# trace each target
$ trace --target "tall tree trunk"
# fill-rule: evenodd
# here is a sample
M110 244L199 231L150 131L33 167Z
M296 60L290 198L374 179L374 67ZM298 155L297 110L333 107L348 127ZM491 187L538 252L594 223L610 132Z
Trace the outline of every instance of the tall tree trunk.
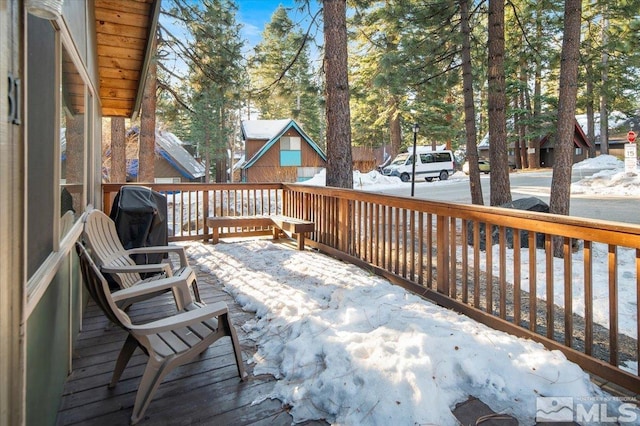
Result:
M542 110L542 74L543 66L540 59L536 59L535 65L534 80L533 108L528 108L528 111L533 111L533 120L535 123L539 123ZM539 168L541 165L540 138L529 140L529 148L531 148L528 154L529 167L534 168ZM538 2L536 10L536 40L542 40L543 36L543 32L541 16L544 12L541 10L542 6L542 2Z
M520 130L522 126L521 123L522 115L521 111L514 114L514 130L518 136L514 143L514 168L521 168L521 146L520 139L521 135ZM517 92L514 96L513 101L514 109L517 110L519 103L519 95Z
M490 161L491 165L490 188L490 204L494 206L503 204L511 201L507 148L506 127L506 106L504 60L504 48L505 44L504 33L504 0L489 0L488 31L488 97Z
M523 169L529 168L527 144L527 126L522 121L527 119L530 112L528 108L526 100L528 99L527 78L526 65L521 63L520 76L521 88L519 92L518 107L522 112L521 115L521 122L518 128L518 142L520 145L520 157L519 155L520 164L517 164L517 167Z
M85 128L84 123L85 116L77 111L75 115L67 115L66 120L66 130L65 134L66 142L66 156L65 173L64 177L69 185L76 185L84 183L84 161L85 157L84 144L84 133ZM73 210L78 213L84 210L82 203L82 193L75 191L72 186L71 192L73 199Z
M587 100L586 107L587 129L587 136L590 144L589 151L589 157L593 159L596 155L596 145L594 112L595 114L594 105L594 92L593 69L590 61L587 61L586 66L586 89L587 91L586 96Z
M534 143L528 133L530 126L526 126L525 129L525 140L524 142L527 148L525 157L527 166L529 168L539 167L539 155L537 155L539 144ZM523 107L527 112L527 118L530 123L533 115L534 115L532 106L530 93L528 89L524 91Z
M554 159L553 174L550 198L550 213L569 215L570 193L576 101L577 97L580 36L581 14L581 0L565 0L564 23L564 32L561 57L561 64L559 86L559 96L558 119L556 144L554 148ZM558 254L558 245L554 243L554 252L555 256L562 255L562 241L560 241Z
M609 21L606 10L607 5L603 4L604 9L602 19L602 39L601 68L602 68L601 81L600 112L600 154L609 154L608 135L608 84L608 63L609 57L607 48L608 38Z
M205 126L204 135L204 142L203 140L204 145L205 165L205 182L209 184L212 180L211 171L211 149L212 151L211 142L211 138L209 128Z
M115 183L121 183L126 182L126 150L125 127L125 119L122 117L113 117L111 120L111 157L110 178L110 182Z
M345 188L353 188L353 181L351 143L348 74L347 50L346 9L346 0L325 0L323 4L324 16L324 37L325 41L324 66L326 81L327 152L327 162L326 185Z
M143 95L140 133L139 144L140 142L138 181L152 183L155 177L155 153L156 103L156 58L154 57L149 65L149 69ZM154 40L154 49L156 44Z
M470 191L473 204L482 205L484 204L478 164L477 137L477 131L475 123L475 111L473 89L472 65L471 60L469 14L468 0L460 0L461 25L462 39L462 68L465 120L466 140L467 160L469 163Z
M401 125L400 121L397 107L398 105L398 101L396 97L392 95L391 99L391 103L392 103L389 114L389 123L391 146L390 155L393 159L399 153L402 142L402 138Z

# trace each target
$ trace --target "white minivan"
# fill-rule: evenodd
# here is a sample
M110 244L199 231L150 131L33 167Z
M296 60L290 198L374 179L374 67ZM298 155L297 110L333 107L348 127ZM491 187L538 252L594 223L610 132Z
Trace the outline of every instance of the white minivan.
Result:
M446 180L451 175L455 173L455 161L453 153L447 150L435 151L425 151L421 149L416 151L417 160L415 170L415 174L417 178L424 178L430 183L436 176L440 180ZM407 182L411 180L413 154L412 150L409 152L401 153L387 166L383 170L384 176L399 176L402 181Z

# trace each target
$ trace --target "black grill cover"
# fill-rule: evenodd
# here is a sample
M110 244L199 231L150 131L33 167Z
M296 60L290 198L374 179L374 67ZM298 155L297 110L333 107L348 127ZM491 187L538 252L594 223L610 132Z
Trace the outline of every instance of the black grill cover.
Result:
M118 235L125 249L154 246L168 245L167 218L167 201L163 195L144 186L123 186L116 196L109 216L114 221ZM137 254L132 256L133 260L138 264L145 264L160 263L166 255L162 254Z

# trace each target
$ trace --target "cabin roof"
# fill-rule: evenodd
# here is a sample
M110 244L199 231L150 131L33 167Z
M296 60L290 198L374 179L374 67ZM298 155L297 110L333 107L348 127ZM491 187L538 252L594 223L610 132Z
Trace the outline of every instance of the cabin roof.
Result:
M273 146L289 129L293 128L299 133L303 140L313 148L325 162L327 159L325 154L322 150L293 119L285 119L283 120L248 120L242 122L242 135L245 140L251 139L266 140L266 142L258 152L251 158L246 160L242 167L244 169L249 168Z
M183 146L183 142L171 132L156 129L155 136L155 152L170 164L182 176L187 179L194 180L205 176L205 167L194 158ZM138 163L137 159L132 159L127 161L128 167L127 174L134 177L138 175ZM132 143L137 144L140 129L137 125L127 131L127 137Z

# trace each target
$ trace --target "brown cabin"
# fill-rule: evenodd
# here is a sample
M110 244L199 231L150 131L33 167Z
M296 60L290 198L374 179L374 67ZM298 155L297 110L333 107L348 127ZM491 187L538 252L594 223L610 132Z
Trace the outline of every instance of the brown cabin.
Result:
M574 147L573 158L573 164L577 163L586 159L589 157L589 149L591 145L586 135L579 124L577 120L574 120L574 132L573 143ZM540 151L540 163L541 167L553 167L554 159L555 134L549 133L542 138L539 143Z
M242 122L242 135L245 142L245 157L235 168L240 171L240 181L245 182L302 182L311 178L326 167L327 156L320 148L302 129L293 119L284 119L282 120L248 120Z
M537 141L532 141L531 148L540 147L535 149L538 153L540 167L553 167L554 159L555 133L551 131ZM579 124L577 120L574 120L574 136L573 141L574 145L573 162L575 164L588 158L589 153L589 149L591 145L586 135ZM489 136L487 133L478 146L478 152L481 159L489 159ZM514 140L508 141L508 160L510 164L515 164L515 151ZM530 156L530 164L534 164L532 161Z

